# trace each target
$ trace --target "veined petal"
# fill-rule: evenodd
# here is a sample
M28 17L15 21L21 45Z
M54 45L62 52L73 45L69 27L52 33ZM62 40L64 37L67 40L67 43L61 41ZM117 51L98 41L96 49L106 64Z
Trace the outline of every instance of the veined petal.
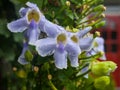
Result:
M84 29L79 31L78 33L77 31L77 35L80 39L81 38L86 34L92 29L92 27L88 27Z
M54 51L56 47L56 43L55 39L51 38L47 38L43 39L37 40L36 44L34 45L36 45L36 49L39 55L44 56L42 57L53 54Z
M78 59L78 55L74 56L73 55L69 55L69 57L71 64L72 67L78 67L79 66Z
M58 26L58 25L51 22L47 20L46 21L44 25L44 29L43 27L45 33L49 36L52 37L56 37L58 33L62 32L60 31L66 31L60 26Z
M66 70L67 66L67 52L65 51L61 53L57 48L54 53L55 65L56 67L60 69L64 69L65 68Z
M21 18L15 21L13 21L7 24L8 29L12 32L22 32L26 29L27 29L28 24L26 18L24 17L22 18Z
M84 38L81 38L79 41L79 45L81 50L83 51L87 51L91 49L92 48L92 44L94 40L92 37L88 37Z

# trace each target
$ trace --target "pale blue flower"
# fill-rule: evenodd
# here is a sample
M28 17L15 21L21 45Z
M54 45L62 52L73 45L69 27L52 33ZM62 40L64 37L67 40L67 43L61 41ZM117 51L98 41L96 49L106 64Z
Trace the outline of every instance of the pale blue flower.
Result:
M62 27L47 20L43 14L41 12L37 6L38 5L28 2L25 4L29 7L24 8L23 6L19 11L19 13L21 17L20 19L13 21L9 23L8 24L7 26L10 31L13 32L21 32L25 31L25 36L27 40L28 38L28 43L32 45L34 45L37 39L39 39L39 38L41 31L46 33L48 35L46 36L55 37L59 31L59 30L63 30L63 28ZM55 33L52 33L53 32Z
M101 37L96 37L93 43L92 48L88 53L88 56L94 55L100 52L100 53L104 54L99 58L102 60L106 60L106 58L104 48L104 39Z
M89 36L87 37L88 36L84 37L92 28L93 27L88 27L84 29L79 31L80 32L74 33L70 33L71 36L76 36L78 38L79 42L79 44L81 51L89 51L91 49L93 41L94 41L94 38Z
M35 42L38 38L41 31L40 30L38 26L40 22L40 20L42 20L44 18L41 13L37 6L36 5L29 2L28 2L25 4L29 7L25 8L21 8L19 12L20 12L20 14L21 18L16 20L9 23L8 24L7 26L10 31L13 32L22 32L26 30L28 31L26 31L27 33L27 38L29 42L28 43L32 45L34 45Z
M89 47L91 43L90 44L88 40L87 42L82 40L82 38L85 34L91 30L91 27L85 29L84 29L84 30L77 33L66 32L64 29L64 31L62 30L57 35L55 34L56 37L55 38L51 37L46 37L48 38L41 39L36 42L36 49L38 52L38 54L44 57L48 55L50 55L54 54L53 57L54 55L55 63L56 67L60 69L67 68L67 57L68 57L71 63L72 68L73 67L77 67L79 64L78 60L78 56L81 52L80 46L84 48L83 49L87 50L85 49L89 48L86 46L87 43ZM85 45L85 48L82 46ZM80 42L82 41L85 43ZM64 28L60 28L62 29ZM54 33L53 31L52 33Z
M28 46L28 42L25 41L23 44L23 47L21 55L18 57L18 61L19 63L24 65L27 64L28 64L28 63L25 58L25 53L28 49L29 51Z
M45 56L54 54L55 63L56 67L61 69L66 68L67 68L67 57L68 55L71 62L71 64L73 67L77 67L78 65L78 56L81 52L80 48L79 47L78 43L74 43L67 35L67 32L63 32L59 33L56 37L57 38L46 37L48 38L41 39L36 42L36 50L39 52L37 53L44 57Z

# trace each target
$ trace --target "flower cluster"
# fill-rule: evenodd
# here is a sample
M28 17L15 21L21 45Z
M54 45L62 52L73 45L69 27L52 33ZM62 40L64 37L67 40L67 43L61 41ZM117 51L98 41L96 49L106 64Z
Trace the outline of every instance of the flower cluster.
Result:
M99 42L98 38L90 36L87 36L87 34L92 28L93 27L88 27L78 30L78 32L69 32L63 27L53 23L46 19L37 6L38 5L28 2L26 3L27 7L22 7L19 12L21 18L15 21L10 22L7 26L10 31L13 32L17 33L18 32L24 32L25 42L24 40L23 48L22 52L19 58L18 57L18 62L22 64L26 64L30 63L26 61L25 53L29 50L28 47L28 45L32 45L36 47L36 50L40 56L44 57L49 55L53 55L55 64L56 67L60 69L67 68L67 59L69 59L72 67L76 67L79 66L78 56L84 51L87 51L87 53L92 53L87 56L93 55L98 52L104 52L103 45L103 43L100 44L98 43L99 46L94 48L93 44L96 40L97 41ZM44 32L46 35L46 37L41 37L42 33L40 32ZM97 52L92 52L95 51ZM102 45L102 47L100 46Z

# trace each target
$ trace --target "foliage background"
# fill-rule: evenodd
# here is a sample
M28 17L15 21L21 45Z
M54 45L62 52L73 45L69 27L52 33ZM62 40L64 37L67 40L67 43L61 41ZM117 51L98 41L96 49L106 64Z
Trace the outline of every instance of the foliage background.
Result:
M39 56L36 55L33 59L32 65L26 65L24 66L19 64L17 61L22 49L22 43L23 37L21 33L12 33L6 28L7 23L13 20L15 20L20 17L19 16L18 12L21 7L25 6L25 4L28 0L0 0L0 90L57 90L53 87L55 86L60 90L97 90L93 85L93 79L92 77L88 79L87 79L82 76L78 78L74 79L74 74L76 70L74 68L70 67L69 66L67 70L57 70L52 62L53 57L47 57L43 58ZM94 2L87 3L85 4L84 1L91 1L89 0L70 0L71 4L72 7L67 6L65 2L67 1L65 0L29 0L31 2L36 3L42 12L43 12L47 19L53 22L65 27L69 25L71 28L79 26L81 28L86 26L80 22L78 21L80 21L87 16L83 11L88 11L92 8L93 8L102 3L101 0L90 0ZM96 23L91 23L91 21L87 22L92 26L95 28L97 27L98 29L97 24L99 24L101 20L101 19L95 22L98 22ZM102 90L114 90L114 86L112 82L111 83L111 84L104 89ZM90 8L85 10L83 9L86 9L82 6L78 5L83 5L81 4L87 5L89 4ZM94 13L97 15L101 12L97 11L90 11L89 14ZM30 47L33 48L35 47ZM75 86L78 85L77 87Z

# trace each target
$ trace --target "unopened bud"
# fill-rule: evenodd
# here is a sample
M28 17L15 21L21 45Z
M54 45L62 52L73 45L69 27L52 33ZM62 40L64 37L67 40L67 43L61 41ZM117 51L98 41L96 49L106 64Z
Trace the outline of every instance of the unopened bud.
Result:
M103 12L101 15L101 18L105 18L105 14Z
M108 75L116 69L117 67L115 63L111 61L107 62L109 61L105 61L101 62L93 63L91 67L91 71L94 75L99 76ZM102 54L102 53L101 52L101 54Z
M14 70L12 71L17 71L17 68L15 67L11 68Z
M95 34L98 38L100 36L100 32L98 31L96 31Z
M98 5L100 6L97 6L92 10L96 12L101 11L105 11L106 9L107 8L103 5Z
M37 72L39 71L39 67L35 66L34 65L33 69L36 73Z
M66 1L66 5L69 7L71 3L69 2L71 1Z
M110 84L110 78L107 76L101 76L103 77L96 78L94 82L94 84L95 88L99 89L104 88L108 85Z
M48 74L48 79L51 80L52 79L52 75L50 74Z
M111 72L115 71L116 67L117 69L117 64L112 61L106 61L106 63L111 70Z
M105 25L106 22L104 21L102 21L94 25L94 28L99 28Z

